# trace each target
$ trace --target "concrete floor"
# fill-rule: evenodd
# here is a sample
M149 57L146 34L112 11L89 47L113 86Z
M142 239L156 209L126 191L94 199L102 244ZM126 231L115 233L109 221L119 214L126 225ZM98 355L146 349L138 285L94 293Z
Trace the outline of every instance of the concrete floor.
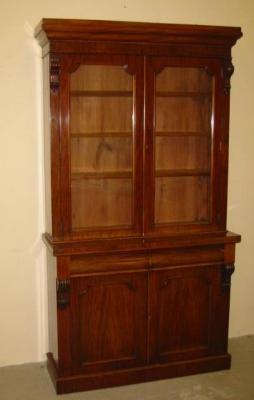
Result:
M29 364L18 366L0 368L0 400L50 400L54 399L75 400L254 400L254 336L230 339L230 351L232 355L232 366L231 370L154 382L86 392L58 396L56 395L44 365L40 364Z

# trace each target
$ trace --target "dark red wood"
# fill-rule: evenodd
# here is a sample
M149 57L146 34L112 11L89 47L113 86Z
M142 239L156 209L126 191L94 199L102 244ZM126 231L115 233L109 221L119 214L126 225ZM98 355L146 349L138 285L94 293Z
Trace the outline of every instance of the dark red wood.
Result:
M77 373L85 372L90 373L133 367L146 364L146 329L147 291L146 274L137 272L108 275L96 275L82 278L76 277L71 280L72 288L72 342L73 362Z
M43 19L39 24L35 30L35 35L43 46L48 40L61 39L59 40L70 39L92 41L111 41L136 42L169 43L203 43L232 46L242 35L241 28L214 26L166 24L137 22L123 22L96 20Z
M57 316L58 338L58 357L57 361L59 366L61 366L60 370L61 376L64 376L70 374L72 361L71 360L71 351L70 334L71 328L70 311L70 307L68 303L66 307L61 307L57 301ZM66 257L58 257L57 262L57 275L56 290L58 291L59 282L64 281L68 282L70 278L69 269L69 258L65 256ZM59 297L58 292L56 297ZM67 293L68 298L70 293Z
M215 371L226 369L229 369L231 364L231 358L229 354L227 354L220 356L215 356L162 364L150 365L143 367L128 369L117 370L105 373L93 374L88 374L74 375L62 378L57 375L57 368L50 354L48 354L48 368L54 380L54 384L56 388L56 392L59 394L82 391L83 390L92 390L96 389L137 383L190 375Z
M225 233L212 232L212 233L200 235L201 234L194 234L186 236L182 235L176 236L157 236L159 237L118 238L99 240L90 240L85 241L80 238L76 239L66 238L65 240L60 238L54 238L47 234L43 235L43 238L46 244L52 248L55 256L77 254L87 254L92 253L99 254L107 252L131 252L140 251L145 252L150 249L182 248L203 245L207 245L233 243L239 243L241 239L240 235L229 232Z
M62 236L61 223L61 212L60 197L59 195L61 191L60 186L60 175L61 171L60 164L60 132L59 109L60 102L59 95L60 67L60 60L59 56L54 55L49 57L50 94L51 132L51 140L50 144L51 152L50 156L51 166L51 192L52 200L51 198L52 206L52 236Z
M164 268L151 274L151 294L150 298L151 310L150 322L151 340L150 346L151 350L151 363L157 363L184 360L212 355L216 347L214 341L214 333L217 327L216 320L215 299L221 296L219 283L220 279L220 265L204 265L200 264L199 266L184 266L180 268Z
M78 20L43 19L34 32L43 50L43 57L50 60L44 66L50 90L51 138L46 148L50 149L51 177L51 199L52 227L42 237L52 253L49 269L54 267L53 255L57 261L57 276L48 274L49 308L54 307L50 323L49 340L48 368L57 392L62 393L128 384L229 368L230 362L227 346L231 275L234 271L235 245L241 237L226 230L230 78L233 72L231 60L231 48L242 35L240 28L209 26ZM134 77L133 134L133 223L131 227L108 227L104 229L94 228L74 230L72 224L70 125L70 74L83 64L92 65L125 66L126 72ZM214 77L213 98L213 119L211 177L211 205L207 222L155 225L154 210L155 197L154 170L155 149L154 131L155 75L166 66L203 68L207 74ZM180 175L184 172L176 168L173 172L158 169L157 173L160 177ZM210 170L205 168L185 172L189 176L210 175ZM118 88L118 96L129 97L129 88L124 92ZM104 99L112 95L111 88L108 93L100 93ZM81 89L75 95L85 96ZM126 170L123 175L129 177L130 171ZM95 94L88 90L86 96Z

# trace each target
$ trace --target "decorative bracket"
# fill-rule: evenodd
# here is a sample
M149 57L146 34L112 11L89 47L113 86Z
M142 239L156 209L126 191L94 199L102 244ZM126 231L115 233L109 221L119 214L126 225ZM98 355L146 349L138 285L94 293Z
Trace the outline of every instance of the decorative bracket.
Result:
M234 67L230 59L223 64L221 72L223 81L223 87L224 93L225 95L229 95L231 86L230 81L230 79L234 71Z
M56 283L57 297L57 304L59 308L64 309L70 304L70 280L68 279L57 279Z
M222 266L222 290L223 292L227 292L230 290L231 284L231 276L234 272L235 268L234 264L227 264Z
M60 61L58 57L54 56L52 56L50 60L50 88L53 93L57 92L59 90L60 82Z

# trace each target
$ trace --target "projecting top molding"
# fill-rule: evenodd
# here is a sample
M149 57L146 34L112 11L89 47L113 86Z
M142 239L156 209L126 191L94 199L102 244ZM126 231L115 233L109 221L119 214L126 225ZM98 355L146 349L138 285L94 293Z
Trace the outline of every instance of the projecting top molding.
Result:
M71 40L80 41L95 41L108 42L112 41L133 43L168 44L174 43L185 44L202 44L232 47L235 43L242 35L241 28L237 27L212 26L200 25L165 24L161 23L127 22L96 20L55 19L42 19L35 31L35 36L42 47L52 42L57 41Z

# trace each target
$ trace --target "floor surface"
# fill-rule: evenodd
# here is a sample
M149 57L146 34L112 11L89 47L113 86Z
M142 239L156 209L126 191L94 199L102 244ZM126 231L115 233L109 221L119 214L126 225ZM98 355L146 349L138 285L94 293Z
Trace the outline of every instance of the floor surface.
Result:
M254 400L254 336L247 336L245 337L231 339L229 349L232 356L232 366L231 370L166 380L114 388L57 396L55 393L44 364L29 364L18 366L0 368L0 400L51 400L55 399L72 400Z

